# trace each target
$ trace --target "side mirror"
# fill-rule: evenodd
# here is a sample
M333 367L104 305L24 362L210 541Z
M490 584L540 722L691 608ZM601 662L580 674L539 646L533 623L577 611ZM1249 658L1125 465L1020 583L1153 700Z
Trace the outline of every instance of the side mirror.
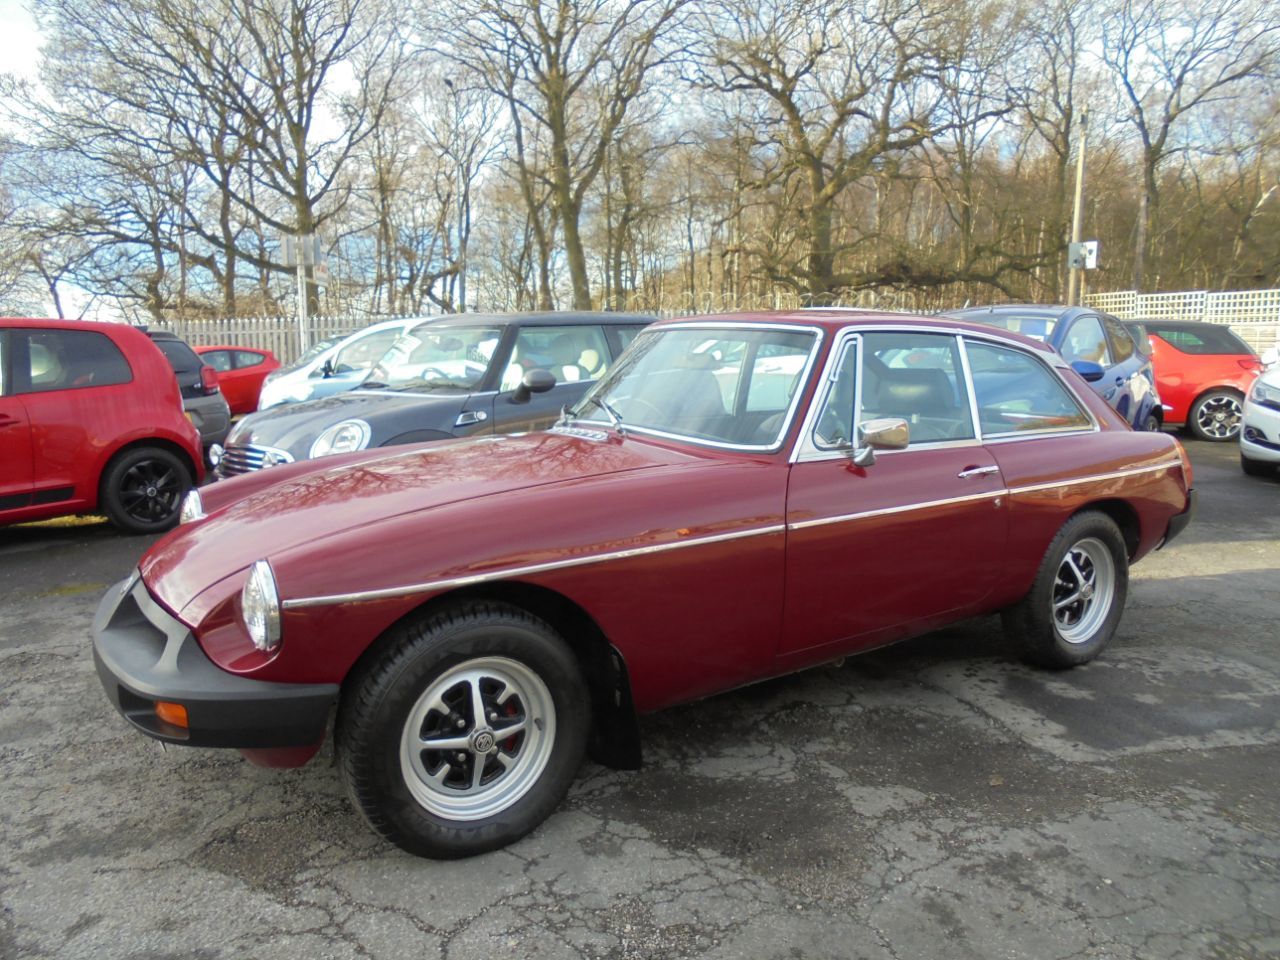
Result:
M537 368L525 372L521 381L509 401L515 403L524 403L528 402L532 394L546 392L553 388L557 382L555 376L548 370Z
M331 358L325 360L319 371L320 376L327 378L331 377L335 374L335 369Z
M852 453L853 464L862 467L867 467L875 464L875 450L886 450L905 449L909 443L909 427L906 420L899 418L880 418L866 421L857 427L857 440Z
M1260 359L1264 366L1269 367L1280 361L1280 349L1274 347L1266 350L1261 354Z
M1071 367L1087 382L1093 383L1101 380L1105 375L1105 370L1101 365L1095 362L1082 360L1076 360L1071 363Z

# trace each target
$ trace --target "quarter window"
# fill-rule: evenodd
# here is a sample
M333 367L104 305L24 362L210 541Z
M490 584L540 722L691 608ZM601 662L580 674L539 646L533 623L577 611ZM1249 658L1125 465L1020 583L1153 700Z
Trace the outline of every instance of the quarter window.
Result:
M1042 363L1024 352L984 342L965 340L983 437L1033 432L1082 429L1090 426L1090 421L1061 380Z
M24 341L26 357L15 364L14 377L15 393L35 393L129 383L132 378L130 367L118 348L106 335L91 331L67 330L40 330L23 333L19 338Z
M231 354L227 351L213 351L200 354L202 361L210 366L215 370L219 372L225 372L232 369Z
M951 336L898 332L868 333L863 339L862 378L859 421L881 418L900 418L908 421L911 444L973 439L975 433L957 339Z
M264 362L264 356L258 353L250 351L236 351L234 356L236 369L242 369L258 365Z

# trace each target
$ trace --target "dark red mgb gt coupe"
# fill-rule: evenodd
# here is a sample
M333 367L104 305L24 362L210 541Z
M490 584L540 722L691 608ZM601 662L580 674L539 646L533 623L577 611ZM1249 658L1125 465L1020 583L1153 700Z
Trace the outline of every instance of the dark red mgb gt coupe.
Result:
M865 312L808 310L786 314L706 317L658 323L642 333L609 373L550 431L510 436L475 434L458 440L301 462L216 484L188 496L182 525L145 554L135 574L105 597L92 628L97 669L111 702L142 732L168 742L239 748L255 762L278 766L302 764L316 752L333 717L339 767L354 804L381 836L415 854L454 858L500 847L527 833L554 811L586 753L619 767L639 764L636 715L890 643L994 610L1029 660L1054 669L1096 658L1115 632L1125 604L1128 566L1182 531L1195 505L1190 464L1173 437L1133 430L1053 352L1035 341L984 325Z

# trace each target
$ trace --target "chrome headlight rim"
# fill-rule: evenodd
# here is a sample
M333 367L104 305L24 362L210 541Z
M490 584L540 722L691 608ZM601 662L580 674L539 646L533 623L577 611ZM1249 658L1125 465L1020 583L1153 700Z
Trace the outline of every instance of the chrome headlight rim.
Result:
M365 449L370 441L372 433L369 423L360 419L346 419L330 426L323 431L312 444L309 451L309 458L314 459L326 456L359 451Z
M240 610L242 623L255 648L264 653L272 652L279 646L282 636L279 594L273 570L269 562L263 558L253 564L241 592Z
M206 516L203 510L202 500L198 489L193 487L186 494L181 503L179 518L179 526L202 519Z

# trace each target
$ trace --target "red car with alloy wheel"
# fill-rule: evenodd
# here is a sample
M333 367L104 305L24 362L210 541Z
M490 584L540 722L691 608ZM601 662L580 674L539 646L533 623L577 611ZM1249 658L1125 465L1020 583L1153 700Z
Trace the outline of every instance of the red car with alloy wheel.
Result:
M94 659L107 696L139 731L166 742L238 748L259 764L297 766L316 753L333 719L339 773L355 806L382 837L417 855L460 857L500 847L525 835L556 809L587 753L602 763L635 768L641 757L636 715L899 641L975 615L997 612L1026 660L1054 669L1089 662L1113 639L1126 602L1129 566L1180 533L1195 507L1190 464L1175 438L1135 431L1048 346L1014 333L965 321L833 310L660 321L642 333L605 375L550 431L460 439L297 462L227 480L188 495L182 526L147 552L135 573L103 598L93 625Z
M260 392L264 381L269 374L280 367L280 363L273 353L263 349L225 345L194 346L202 360L216 371L218 385L227 401L232 415L240 415L254 412L258 409Z
M1125 323L1140 345L1149 344L1158 390L1163 407L1165 426L1183 426L1199 439L1210 441L1233 441L1239 438L1244 397L1263 365L1252 349L1224 325L1203 322L1143 320Z
M183 402L173 368L147 334L124 324L58 320L0 318L0 524L42 520L63 515L102 512L116 525L130 532L161 532L177 523L183 495L204 476L200 436L183 411Z

